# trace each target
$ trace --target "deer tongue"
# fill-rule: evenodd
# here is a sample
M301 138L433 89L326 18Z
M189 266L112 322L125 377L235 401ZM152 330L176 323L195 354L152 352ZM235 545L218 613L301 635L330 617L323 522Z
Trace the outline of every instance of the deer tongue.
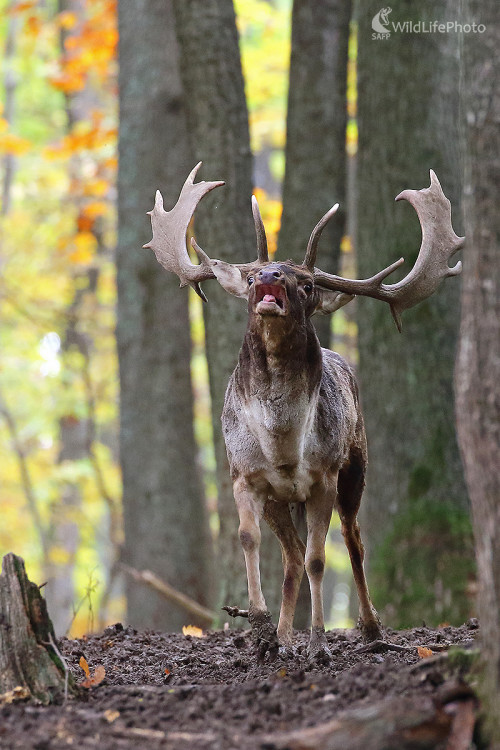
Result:
M265 294L262 301L265 302L271 302L276 303L276 299L274 295L270 294Z

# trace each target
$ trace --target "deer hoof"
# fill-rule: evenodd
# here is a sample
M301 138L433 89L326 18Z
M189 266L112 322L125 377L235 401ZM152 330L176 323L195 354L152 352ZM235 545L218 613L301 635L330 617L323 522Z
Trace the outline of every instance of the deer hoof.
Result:
M278 657L284 661L288 661L296 659L297 655L297 649L290 644L280 644L279 648Z
M324 628L316 626L311 628L311 634L308 649L308 657L309 661L322 664L329 664L333 657L332 653L328 646Z
M277 656L279 651L279 643L276 628L272 621L270 612L266 610L264 611L256 611L250 608L248 618L251 626L254 639L256 644L258 661L262 662L267 654L269 654L269 658L272 662Z
M378 615L375 614L374 618L366 622L359 618L357 625L365 642L371 642L383 639L382 628Z

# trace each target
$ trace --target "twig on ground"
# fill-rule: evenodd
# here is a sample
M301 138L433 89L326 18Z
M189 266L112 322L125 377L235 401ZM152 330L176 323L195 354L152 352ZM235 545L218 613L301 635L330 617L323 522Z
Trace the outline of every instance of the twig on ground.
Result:
M249 614L249 610L243 610L233 606L222 606L222 610L226 611L230 616L234 618L239 617L248 618Z
M376 640L366 645L356 649L357 653L367 652L365 653L379 653L387 651L404 652L416 652L416 647L403 646L380 640Z
M205 607L186 595L179 591L163 580L150 570L144 570L140 571L121 562L120 568L136 581L145 584L167 599L173 602L190 614L207 623L210 624L218 619L217 613Z

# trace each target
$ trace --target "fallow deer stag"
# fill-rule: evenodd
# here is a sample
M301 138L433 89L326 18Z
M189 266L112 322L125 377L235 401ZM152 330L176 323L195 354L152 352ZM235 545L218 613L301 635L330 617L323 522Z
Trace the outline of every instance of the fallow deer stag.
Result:
M198 284L214 277L228 293L248 300L248 325L237 364L227 387L222 422L239 520L239 535L246 563L249 600L248 612L228 606L231 615L247 615L257 640L260 657L291 645L293 619L304 566L311 586L312 622L309 650L311 658L329 659L324 629L322 587L325 559L325 542L333 508L338 510L360 602L359 626L368 641L381 637L381 623L370 599L363 567L364 552L357 519L364 484L367 461L366 439L355 379L347 363L337 353L321 348L310 317L316 312L330 314L359 294L387 302L401 331L401 313L431 295L445 277L461 273L461 262L450 268L447 261L464 243L452 229L450 204L432 170L429 189L402 191L395 200L406 199L414 206L422 227L422 244L414 268L400 282L388 285L382 281L404 262L402 258L367 280L351 280L323 272L314 265L321 232L339 205L332 207L313 229L302 265L269 261L264 227L255 197L252 202L259 258L253 263L233 264L209 258L193 239L192 245L201 263L192 264L186 246L186 231L200 198L224 182L193 182L200 163L189 174L174 208L166 213L159 191L151 214L153 240L145 246L153 250L161 266L178 275L182 286L189 284L206 300ZM262 592L259 571L260 520L263 516L281 543L284 573L278 629L274 627ZM292 520L289 504L305 503L307 544L301 541Z

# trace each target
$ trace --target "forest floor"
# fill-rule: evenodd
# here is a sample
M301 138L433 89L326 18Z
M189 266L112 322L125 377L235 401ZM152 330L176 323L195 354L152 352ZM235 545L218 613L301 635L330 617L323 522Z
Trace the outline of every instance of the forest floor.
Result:
M398 750L428 748L464 750L481 746L472 742L472 733L478 712L477 702L462 676L477 633L477 620L460 627L419 628L403 631L386 630L385 641L405 650L388 650L382 644L375 650L365 650L358 630L333 630L326 634L333 657L329 664L310 663L306 655L308 632L295 632L296 655L257 663L250 631L239 630L211 631L203 637L137 631L119 624L106 629L103 634L76 640L63 639L59 645L77 682L82 682L85 676L79 662L83 655L93 675L97 667L104 667L105 677L98 686L81 690L81 697L48 707L19 703L0 706L0 748L7 750L55 750L71 748L107 750L138 749L199 750ZM431 648L433 655L417 651L417 647Z

